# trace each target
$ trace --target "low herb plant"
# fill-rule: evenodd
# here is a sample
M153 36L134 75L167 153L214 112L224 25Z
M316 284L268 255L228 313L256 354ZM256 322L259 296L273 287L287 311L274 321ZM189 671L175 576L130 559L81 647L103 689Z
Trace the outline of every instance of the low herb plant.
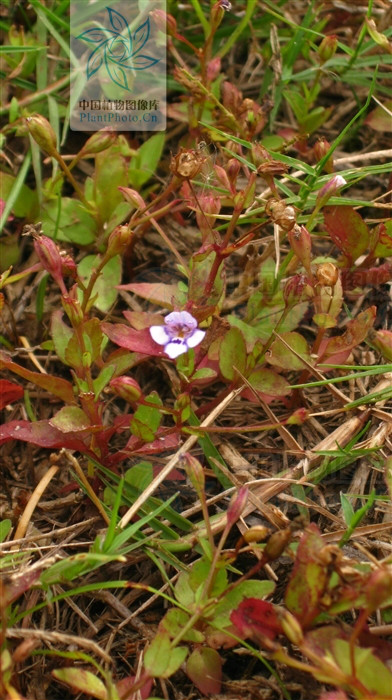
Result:
M120 700L150 697L155 679L163 685L181 668L203 696L222 693L225 655L241 645L273 674L285 698L293 697L277 672L283 665L311 675L319 683L319 700L382 699L388 696L392 680L387 664L391 646L368 630L368 619L376 613L388 619L392 602L390 560L361 562L346 556L344 548L378 498L374 490L365 504L355 510L343 492L340 501L347 528L335 544L328 544L306 510L308 488L365 456L384 472L390 489L390 467L379 462L372 446L356 444L368 429L373 404L391 398L390 386L349 401L339 384L391 371L392 332L376 323L377 307L354 308L366 291L392 279L392 225L386 217L367 223L359 210L372 204L357 193L361 178L390 174L390 163L343 168L335 153L366 116L367 127L379 131L383 115L369 106L376 87L377 46L388 52L389 38L374 26L371 2L354 48L324 30L328 20L311 2L298 25L271 2L260 19L254 0L248 0L234 23L229 2L211 2L208 13L197 0L182 10L172 3L172 14L152 13L153 21L167 24L174 96L171 110L179 124L186 122L190 135L171 151L164 185L155 177L167 152L164 134L153 134L141 146L112 131L95 132L74 154L61 145L60 116L51 97L30 110L32 100L8 104L9 120L2 137L30 143L26 159L17 176L6 168L0 172L6 200L0 212L2 227L23 220L25 236L11 241L0 278L0 300L8 325L0 341L1 409L14 405L15 415L0 427L0 445L15 440L62 453L73 469L73 488L82 488L106 526L87 551L33 567L11 550L3 561L7 572L20 565L24 573L3 583L0 691L9 700L23 700L16 678L18 666L37 645L11 651L6 642L6 628L67 597L107 589L127 589L162 596L169 604L142 655L136 672L119 681L89 654L56 651L69 665L53 670L54 679L92 698ZM358 420L352 439L317 453L324 461L291 487L302 517L289 524L272 509L264 512L277 531L259 525L247 528L244 519L253 492L241 487L221 513L212 514L207 501L206 468L218 486L231 492L238 483L212 440L215 432L230 436L283 431L286 438L314 419L305 391L325 386L339 403L332 412ZM23 358L7 292L39 275L35 313L45 329L38 346L56 369L34 371ZM64 30L65 18L34 0L37 27L24 38L8 26L10 72L24 47L17 80L26 80L47 64L39 55L48 30ZM249 99L224 73L224 57L247 30L252 18L254 38L266 67L258 99ZM327 74L354 87L360 70L368 94L330 144L321 133L333 110L319 103ZM171 262L172 281L130 280L138 250L153 229ZM165 583L165 591L125 578L93 582L86 575L110 565L127 565L136 551L154 563ZM158 485L167 478L180 484L185 475L196 493L202 520L176 512L174 496L166 502L159 496ZM264 600L276 587L260 573L283 555L293 563L281 605ZM214 425L212 421L235 398L245 416L239 425ZM359 368L352 365L352 357L364 343L381 364ZM43 600L24 611L14 602L33 587L43 590ZM190 220L197 226L184 246L171 235L172 220L186 230ZM49 415L36 416L31 385L49 400ZM35 254L24 269L14 271L23 246ZM247 417L253 407L262 406L269 419L260 424ZM280 129L276 122L283 108L290 111L292 127ZM280 23L283 40L279 61L275 21ZM32 163L37 189L24 183ZM203 30L199 37L187 29L196 18ZM55 304L49 315L43 301L48 290ZM201 462L190 452L196 442L204 455ZM89 175L81 182L79 165L89 164ZM306 459L306 450L295 440L295 449ZM385 97L382 65L379 96ZM346 615L352 609L358 612L354 624ZM67 589L59 594L52 588L60 583ZM6 519L1 524L6 538L9 526ZM162 468L161 458L173 455ZM124 298L134 302L124 310Z

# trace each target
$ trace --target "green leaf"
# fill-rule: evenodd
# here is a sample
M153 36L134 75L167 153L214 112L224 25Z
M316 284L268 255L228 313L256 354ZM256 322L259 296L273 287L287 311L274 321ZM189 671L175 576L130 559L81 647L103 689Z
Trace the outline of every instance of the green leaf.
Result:
M188 572L180 572L179 576L175 585L174 590L175 596L179 603L181 603L184 607L191 608L195 601L195 594L193 589L190 584Z
M107 312L117 299L118 293L116 287L121 282L122 268L121 257L118 255L109 260L102 271L94 285L91 296L92 298L96 297L94 302L94 306L103 312ZM92 271L97 268L100 262L100 256L88 255L78 264L78 272L83 282L87 285L91 277Z
M346 495L342 492L340 492L340 497L343 514L345 522L347 526L350 526L354 515L354 510L351 503L350 502Z
M237 328L233 327L226 333L221 342L219 350L219 367L222 374L225 378L231 381L236 379L240 379L240 375L236 372L236 368L243 374L246 368L246 364L247 352L246 345L242 332Z
M17 178L0 170L0 188L1 198L6 201L11 197L14 197L14 201L12 207L12 211L15 216L19 218L29 218L37 204L37 198L35 193L30 188L23 184L18 183Z
M144 666L147 673L153 677L167 678L171 675L176 672L186 658L188 651L187 647L180 647L172 648L168 633L160 629L157 634L146 651L144 657Z
M146 442L151 442L155 439L157 431L161 423L162 415L160 411L152 406L139 405L131 421L130 429L133 434ZM159 396L156 392L152 392L150 395L145 397L145 400L158 406L162 406L162 402Z
M362 684L369 694L376 693L381 696L390 697L392 685L392 673L384 663L377 657L373 654L371 649L365 648L354 647L354 660L357 680ZM348 642L342 639L338 639L333 642L333 653L336 661L339 666L349 678L352 674L352 658L350 646Z
M57 412L49 422L52 426L64 433L73 432L78 432L87 429L91 426L90 421L82 409L76 406L65 406Z
M194 564L189 575L189 583L193 591L197 591L205 582L210 574L211 570L211 560L203 557ZM213 586L211 592L211 596L216 597L220 595L226 589L228 582L227 571L223 568L216 570Z
M280 397L285 396L290 393L290 388L286 379L272 370L262 368L254 371L249 375L248 380L249 383L256 392L264 395ZM254 400L254 396L248 388L244 391L244 395Z
M143 491L151 482L153 478L153 466L151 462L146 461L142 461L134 465L126 471L125 476L125 482L132 485L140 491Z
M0 522L0 542L4 542L5 540L12 528L12 521L9 519L5 519L1 521Z
M374 257L387 257L392 256L392 220L388 220L383 223L379 224L376 228L372 233L372 238L374 234L375 235L377 242L374 249L372 253Z
M301 126L301 130L306 133L311 134L318 129L321 125L325 123L331 114L332 108L326 108L319 106L314 109L303 118L300 124Z
M154 174L160 159L165 141L165 134L162 132L154 134L146 141L142 144L138 150L137 155L132 158L129 168L129 181L131 185L137 189L141 188Z
M306 340L298 332L289 332L287 333L281 333L280 336L287 344L287 345L278 338L273 342L266 358L270 364L289 370L304 370L305 364L288 348L292 348L296 353L302 357L309 363L312 361Z
M78 667L70 668L56 669L52 671L52 675L58 680L70 686L76 690L99 700L108 700L109 697L105 685L94 673Z
M105 388L112 378L116 368L112 365L103 368L100 372L98 376L93 381L93 385L95 396L99 397L104 388Z
M56 352L60 360L65 364L69 364L66 358L66 350L69 343L74 334L73 329L66 325L62 319L63 317L63 313L61 309L58 309L53 312L51 320L51 334Z
M101 221L106 223L109 221L119 204L125 201L119 187L126 187L128 184L128 159L122 155L120 151L121 145L116 144L102 152L96 155L95 162L94 181L96 196L95 200L99 213Z
M184 630L190 618L189 614L184 611L177 608L171 608L166 614L160 624L167 631L171 638L175 638L178 634ZM198 643L202 643L205 638L203 633L196 629L190 628L182 637L182 641L186 641Z
M61 205L60 216L58 219L58 200L46 202L41 210L40 217L45 235L63 241L67 241L75 244L84 246L89 245L94 242L97 232L97 225L95 220L87 210L82 203L75 199L61 197Z

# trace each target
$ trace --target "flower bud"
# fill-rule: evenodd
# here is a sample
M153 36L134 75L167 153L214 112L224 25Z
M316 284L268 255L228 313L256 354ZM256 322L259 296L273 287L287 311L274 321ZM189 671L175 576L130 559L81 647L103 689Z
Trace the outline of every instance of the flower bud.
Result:
M347 184L346 180L340 175L335 175L320 189L317 195L316 202L318 209L324 206L331 196L337 193L340 188Z
M111 258L119 254L122 254L129 244L132 238L133 234L132 230L126 225L121 225L123 226L118 226L113 230L108 239L107 248L106 253L104 257Z
M117 133L109 128L100 130L95 133L87 140L80 153L80 157L84 157L102 152L108 148L113 144L117 137Z
M214 226L216 219L215 215L219 213L221 206L220 198L212 194L207 193L199 196L200 209L196 213L196 221L203 235L208 235Z
M76 299L73 288L70 294L63 294L61 298L62 305L66 314L71 322L72 326L76 327L82 323L84 319L84 315L79 301Z
M227 164L226 170L228 179L232 186L231 189L235 189L236 182L241 168L241 163L235 158L230 158Z
M197 459L187 452L182 455L181 460L184 467L187 475L193 487L198 495L202 493L204 489L205 483L205 476L203 468L201 464Z
M227 190L231 192L233 191L230 180L226 171L222 166L218 165L214 165L214 169L216 176L218 180Z
M210 15L211 29L214 33L219 26L223 18L225 11L231 10L231 3L226 0L218 0L211 8Z
M34 241L34 249L44 269L50 274L60 287L62 293L66 293L66 290L63 279L63 260L59 248L52 239L44 235L33 233Z
M142 391L138 383L132 378L126 375L122 375L114 378L109 382L109 385L116 395L120 397L130 404L137 402L142 396Z
M77 267L75 262L73 258L69 254L64 251L60 251L62 266L62 272L64 276L69 276L76 280L77 278Z
M271 217L272 222L277 224L285 231L290 231L296 222L296 213L294 207L286 205L285 201L278 199L268 199L265 209L267 215Z
M318 54L321 64L323 64L331 58L333 57L336 52L337 47L338 43L337 35L328 35L330 36L325 36L318 48Z
M309 412L305 407L300 407L293 412L289 417L286 422L289 425L301 425L307 421L309 417Z
M231 527L235 524L242 513L245 507L247 501L249 490L247 486L242 486L234 497L229 505L227 512L227 526Z
M385 34L379 32L376 25L375 21L366 17L365 20L369 34L375 43L382 47L387 53L392 54L392 44L388 39Z
M26 118L26 123L29 131L32 137L42 150L50 155L57 152L57 141L55 133L50 123L46 118L39 114L36 113Z
M170 36L175 37L177 34L177 23L175 19L171 14L167 14L164 10L159 9L155 9L150 12L150 16L159 30L166 34L166 31Z
M224 106L228 109L234 114L238 113L242 103L243 99L242 93L235 85L228 81L225 81L222 85L221 90L222 98L222 102ZM232 146L233 142L227 142L226 146L229 150L234 150L235 153L239 147L239 143L233 149Z
M287 308L291 308L300 303L308 300L312 295L312 290L305 275L297 274L287 280L283 292L284 303Z
M118 188L125 200L132 204L135 208L143 210L146 208L146 204L142 197L136 190L126 187L119 186Z
M207 65L206 72L207 83L212 83L216 79L220 73L221 67L221 58L218 56L209 61Z
M292 249L303 265L306 271L310 274L311 252L311 248L312 244L311 240L311 236L305 226L298 226L296 223L293 228L288 233L288 238Z
M300 624L296 618L287 610L283 609L280 618L280 622L284 633L291 643L300 646L303 641L304 635Z
M321 137L315 144L313 147L314 156L317 162L321 161L330 149L331 145L324 137ZM326 173L332 174L334 169L333 160L333 156L331 155L326 162L323 167Z

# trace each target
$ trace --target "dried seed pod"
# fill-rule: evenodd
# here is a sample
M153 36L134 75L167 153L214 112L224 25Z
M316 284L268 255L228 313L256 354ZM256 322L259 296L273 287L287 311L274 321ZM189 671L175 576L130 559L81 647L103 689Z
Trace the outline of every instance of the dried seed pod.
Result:
M296 225L296 212L293 206L285 204L284 200L275 199L271 199L267 201L265 209L266 213L274 223L278 224L284 231L289 231Z
M321 264L317 266L316 275L317 279L320 286L328 286L333 287L339 279L339 271L337 267L332 263L327 262Z
M173 174L183 179L191 179L197 176L208 158L198 150L192 149L187 150L182 148L171 160L170 169Z
M275 560L280 557L289 543L291 539L292 535L291 531L288 527L287 529L280 530L272 534L268 540L263 552L264 557L267 561L271 561Z

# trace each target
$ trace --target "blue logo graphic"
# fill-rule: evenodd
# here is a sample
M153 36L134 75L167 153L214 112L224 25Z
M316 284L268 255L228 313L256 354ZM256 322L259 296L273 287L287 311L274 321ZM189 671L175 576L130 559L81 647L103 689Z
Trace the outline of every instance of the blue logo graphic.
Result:
M104 62L110 80L122 88L129 89L127 71L143 71L156 64L160 60L140 52L150 39L150 18L141 24L132 34L126 20L122 14L106 6L110 24L112 28L98 27L87 30L77 37L78 38L96 46L88 58L86 70L88 80L99 70Z

